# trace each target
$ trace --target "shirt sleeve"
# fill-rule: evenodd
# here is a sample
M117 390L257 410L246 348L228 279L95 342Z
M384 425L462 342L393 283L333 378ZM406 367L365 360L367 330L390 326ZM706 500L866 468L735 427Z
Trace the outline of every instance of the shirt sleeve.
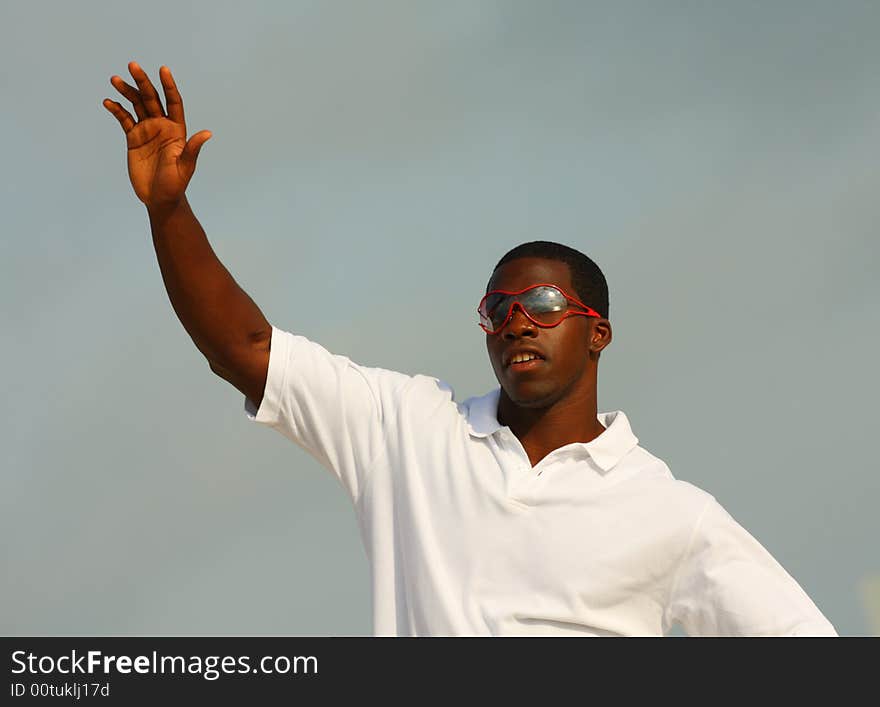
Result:
M678 622L690 636L837 636L837 632L799 585L756 539L745 530L714 498L710 498L698 519L690 540L689 546L677 572L667 609L666 625Z
M383 448L401 390L412 378L404 374L377 368L359 366L343 356L332 354L316 343L272 326L269 366L264 394L259 408L245 397L245 411L248 418L277 430L306 450L338 478L355 503L359 499L372 463Z

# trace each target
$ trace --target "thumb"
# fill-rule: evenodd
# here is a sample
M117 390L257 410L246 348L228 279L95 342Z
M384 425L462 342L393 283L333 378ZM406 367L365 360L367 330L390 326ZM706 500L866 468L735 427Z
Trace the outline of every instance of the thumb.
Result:
M189 172L194 171L197 158L202 147L212 136L211 130L202 130L191 137L187 142L180 156L180 160Z

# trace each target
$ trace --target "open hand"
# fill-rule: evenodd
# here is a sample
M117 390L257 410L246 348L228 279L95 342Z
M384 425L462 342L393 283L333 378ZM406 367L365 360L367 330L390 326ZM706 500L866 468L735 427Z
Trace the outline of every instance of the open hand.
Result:
M136 62L129 62L128 68L137 85L137 89L116 75L110 78L111 83L133 106L137 120L116 101L105 99L102 104L117 119L126 135L129 177L137 197L149 208L173 206L180 202L195 171L196 161L201 147L212 135L207 129L196 133L187 142L183 103L169 68L163 65L158 72L167 103L167 115L163 108L158 93L145 72Z

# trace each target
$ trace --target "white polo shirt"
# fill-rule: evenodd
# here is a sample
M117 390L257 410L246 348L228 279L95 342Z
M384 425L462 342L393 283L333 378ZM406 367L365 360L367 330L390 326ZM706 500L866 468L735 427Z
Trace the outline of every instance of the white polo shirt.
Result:
M603 413L597 417L607 430L590 443L573 443L555 450L532 468L522 444L496 417L499 390L457 404L449 387L437 379L360 366L306 339L273 327L267 383L260 409L245 399L247 417L276 429L307 450L337 477L354 503L371 569L374 632L378 635L508 635L661 636L678 621L689 635L837 635L834 628L785 569L707 493L692 485L674 478L665 463L639 446L623 411Z

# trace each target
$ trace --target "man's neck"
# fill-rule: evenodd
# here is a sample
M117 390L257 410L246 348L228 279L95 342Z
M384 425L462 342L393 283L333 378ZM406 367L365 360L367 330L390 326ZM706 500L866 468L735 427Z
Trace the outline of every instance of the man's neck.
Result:
M590 442L606 430L598 420L596 393L593 389L580 392L573 392L548 407L537 408L523 407L516 404L501 390L497 412L498 422L509 427L522 444L533 467L542 459L557 448L576 442Z

